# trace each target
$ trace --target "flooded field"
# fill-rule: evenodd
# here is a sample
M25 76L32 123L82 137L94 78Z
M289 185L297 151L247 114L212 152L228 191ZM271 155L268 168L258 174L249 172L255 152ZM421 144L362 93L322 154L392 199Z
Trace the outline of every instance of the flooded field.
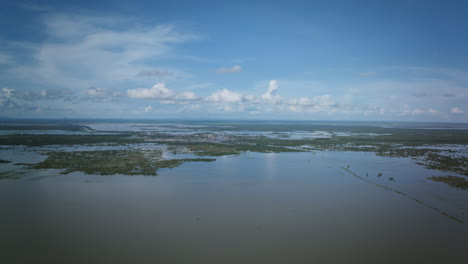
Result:
M207 124L199 125L164 124L164 135L135 130L134 124L115 124L111 126L86 124L91 129L79 135L61 134L5 134L1 136L0 163L0 258L3 263L317 263L454 263L468 258L468 192L465 188L467 149L463 135L457 138L440 136L440 144L431 145L424 141L407 142L412 138L399 135L400 142L392 138L396 131L380 128L373 129L330 127L291 129L291 138L280 140L258 131L268 131L273 135L287 134L286 128L279 126L276 131L262 127L249 130L243 127ZM305 135L326 135L329 139L301 137ZM191 138L176 133L193 130ZM145 125L158 128L157 124Z

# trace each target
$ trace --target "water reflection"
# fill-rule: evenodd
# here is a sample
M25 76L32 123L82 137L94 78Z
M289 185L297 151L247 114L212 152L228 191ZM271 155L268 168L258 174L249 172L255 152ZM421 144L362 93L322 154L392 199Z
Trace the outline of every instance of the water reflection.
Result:
M266 153L265 156L265 176L269 179L271 180L275 175L276 171L276 162L277 153Z

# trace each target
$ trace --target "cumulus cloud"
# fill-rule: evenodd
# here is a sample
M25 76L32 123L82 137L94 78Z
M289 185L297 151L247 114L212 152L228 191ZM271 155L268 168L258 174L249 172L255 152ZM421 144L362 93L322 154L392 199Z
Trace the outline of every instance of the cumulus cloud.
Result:
M232 113L243 112L252 114L269 113L283 113L287 112L308 113L319 113L330 115L339 113L349 115L383 115L386 113L392 113L392 110L387 110L383 107L372 105L363 105L343 104L335 101L334 97L329 94L316 95L308 97L288 98L279 95L280 85L278 81L270 79L264 93L257 95L251 95L225 89L219 90L205 97L199 97L190 92L175 92L166 87L163 83L159 83L150 88L131 89L127 91L129 98L148 99L156 99L162 104L170 104L185 105L176 111L190 111L190 106L195 105L200 109L209 113L215 113L228 112ZM396 112L402 116L417 116L431 112L407 105ZM213 103L216 105L209 105Z
M10 89L6 87L2 88L2 95L3 97L7 97L7 98L11 97L13 92L15 91L14 89Z
M174 96L175 101L176 100L191 101L198 100L199 98L196 94L190 91L184 91L186 92L179 93Z
M237 73L242 71L242 70L241 66L237 65L233 66L229 68L220 68L215 71L220 74L229 73Z
M188 91L180 93L175 92L166 87L164 83L156 83L153 87L149 88L145 88L131 89L126 92L130 98L144 99L166 100L171 101L192 101L200 99L197 95L192 92Z
M128 96L132 98L145 99L168 99L173 96L173 92L169 89L167 87L166 88L164 83L158 83L151 88L144 88L132 89L128 90Z
M294 106L301 106L312 105L313 103L311 99L303 97L304 98L298 98L290 99L288 102L289 105ZM296 108L291 108L294 109Z
M225 105L223 108L223 111L226 112L232 112L233 111L233 107L229 105Z
M88 95L91 96L98 96L106 94L106 91L103 89L99 89L94 87L90 87L87 92Z
M37 107L37 106L34 105L27 101L23 101L19 100L16 97L15 89L5 87L1 89L0 96L0 109L2 109L2 113L12 112L14 113L18 111L36 111Z
M289 105L296 106L332 106L336 104L332 99L331 95L326 94L324 95L318 96L311 98L304 97L302 98L294 99L290 99L288 102Z
M261 98L265 103L270 104L280 104L284 102L284 99L280 96L276 95L276 91L278 90L279 86L278 82L275 80L270 80L269 82L269 86L267 92L261 96Z
M407 104L403 106L403 110L401 112L402 115L420 115L424 113L425 113L425 111L418 108L414 109L413 109L408 105Z
M243 95L235 92L232 92L226 89L223 89L223 90L216 92L209 96L205 98L206 101L218 103L239 103L244 101L245 99Z
M18 91L15 95L18 99L30 101L41 100L55 100L60 99L68 101L70 101L77 97L76 95L76 91L68 89L43 89L39 91L35 90L24 90Z
M260 96L246 95L225 89L216 92L205 98L205 102L214 102L222 105L217 109L225 112L229 109L232 111L245 111L242 109L251 109L251 106L256 106L256 110L252 112L259 113L259 109L269 112L285 111L298 112L325 112L330 113L339 109L339 106L336 104L331 95L327 94L313 97L307 97L287 99L277 94L279 87L279 82L275 80L270 80L268 84L268 88L266 92ZM238 103L239 107L235 108L231 105ZM228 106L227 108L223 106L223 104Z
M115 91L109 89L105 89L93 87L89 87L86 93L86 97L81 98L82 102L87 100L104 102L109 101L113 101L117 98L122 96L121 92Z
M454 107L452 108L451 108L450 112L454 114L462 114L465 112L461 110L462 109L458 107Z
M155 69L153 70L146 70L140 71L137 75L137 77L164 77L173 75L173 73L171 72L160 71L160 70Z

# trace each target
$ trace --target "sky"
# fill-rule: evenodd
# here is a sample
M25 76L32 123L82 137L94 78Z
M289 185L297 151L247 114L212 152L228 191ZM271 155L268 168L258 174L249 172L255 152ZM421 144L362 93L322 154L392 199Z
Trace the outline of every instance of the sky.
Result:
M292 1L47 1L0 1L0 116L11 118L111 118L180 119L250 119L450 122L468 122L468 14L468 1Z

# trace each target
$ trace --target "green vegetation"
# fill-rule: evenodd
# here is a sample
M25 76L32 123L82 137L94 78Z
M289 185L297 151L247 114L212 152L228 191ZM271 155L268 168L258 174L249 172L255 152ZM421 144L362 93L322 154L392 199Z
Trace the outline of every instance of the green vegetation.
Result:
M163 142L155 142L157 143L170 145L173 148L170 148L173 153L179 152L183 151L182 147L186 148L188 151L193 152L198 156L216 156L233 155L237 155L241 153L246 151L266 153L277 152L301 152L305 150L298 150L285 147L264 145L258 144L242 144L241 142L231 143L220 143L198 142L183 142L165 141ZM180 148L175 148L176 145Z
M438 169L436 170L455 172L463 175L468 176L468 157L458 156L460 157L441 155L433 152L427 154L425 166L430 169Z
M428 179L439 182L442 182L452 187L455 187L464 190L468 190L468 182L465 178L453 176L436 176L432 177L429 177Z
M4 160L0 159L0 163L9 163L12 161Z
M31 168L38 169L66 169L61 173L66 174L76 171L82 171L88 174L97 174L102 175L121 174L134 175L138 174L149 175L156 175L156 168L153 167L149 159L144 156L142 152L129 150L123 151L110 150L108 151L87 151L65 152L48 152L48 158L41 162L31 166Z
M65 169L61 174L66 174L77 171L81 171L87 174L108 175L118 174L129 175L157 175L156 170L163 168L173 168L178 166L185 162L207 162L214 161L214 159L185 159L161 160L161 151L146 152L138 150L104 150L102 151L87 151L65 152L49 152L47 159L37 164L30 165L30 168L39 169Z
M274 123L270 122L251 122L237 123L233 122L217 123L194 123L198 125L204 125L193 135L180 135L165 133L127 132L118 134L104 135L91 134L81 135L0 135L0 145L23 145L28 147L33 146L58 145L89 145L93 144L112 145L128 145L136 143L150 143L166 145L167 150L175 154L192 153L198 156L210 156L237 155L247 151L267 153L274 152L329 151L358 151L373 152L380 156L391 157L408 157L417 159L417 163L431 169L453 172L468 176L468 157L461 155L451 155L457 152L437 149L433 145L448 144L463 146L468 146L468 134L466 130L446 129L414 129L404 128L405 124L391 124L401 127L397 128L381 127L388 124L364 123L356 123L297 122L293 123L283 122ZM157 164L154 160L139 160L140 156L145 156L142 151L135 151L140 154L124 154L131 157L128 166L124 166L127 162L118 156L114 158L111 154L102 158L102 162L115 159L113 167L104 169L104 173L138 173L152 175L159 167L165 167L166 163ZM35 129L92 130L85 126L59 122L51 124L10 124L0 125L0 129L4 127L21 129ZM290 132L292 131L327 132L330 138L312 138L294 139L278 133ZM270 131L279 137L273 138L256 134L249 134L248 131ZM58 166L62 168L85 166L83 165L73 165L71 160L68 165L59 166L51 164L42 166L51 167ZM247 131L241 135L231 135L226 131ZM52 160L56 160L61 164L67 163L55 157L48 157ZM148 123L148 127L158 126L157 123ZM73 157L75 162L83 162L77 157ZM438 126L451 127L451 124L442 124ZM415 128L426 124L413 124ZM99 165L99 158L94 163ZM92 172L97 169L87 168ZM439 125L431 124L432 128ZM137 168L134 172L130 168ZM115 164L118 160L121 164Z

